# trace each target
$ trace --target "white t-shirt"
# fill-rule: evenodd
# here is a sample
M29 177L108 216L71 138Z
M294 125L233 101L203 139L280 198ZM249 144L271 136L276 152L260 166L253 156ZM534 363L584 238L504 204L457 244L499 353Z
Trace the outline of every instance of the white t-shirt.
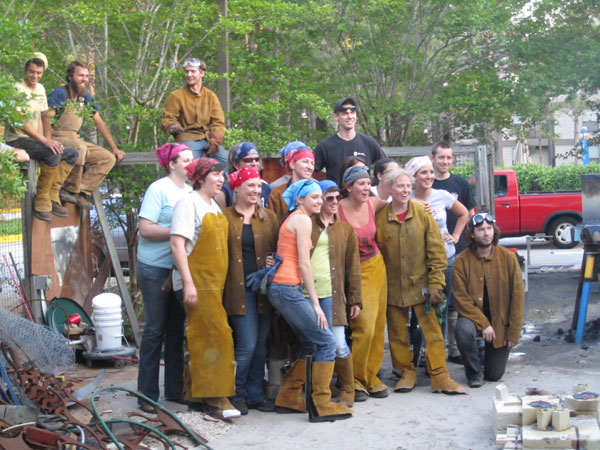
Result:
M432 189L430 196L425 200L430 203L432 207L432 214L438 225L443 236L448 233L447 222L447 210L451 209L456 199L454 196L447 191L439 189ZM455 248L454 244L444 241L446 250L447 258L454 256L455 252ZM412 199L416 199L412 191L411 196Z
M391 195L389 195L387 200L379 198L379 194L377 189L377 185L373 185L370 189L373 194L378 198L385 201L390 202L392 201L392 199Z
M27 94L28 102L27 110L24 111L27 115L23 117L23 121L31 126L37 132L41 133L44 131L39 129L38 130L41 117L41 113L48 110L48 106L46 94L44 86L38 82L33 92L22 80L14 85L18 91ZM27 136L22 129L13 129L7 131L5 139L8 143L9 142L18 138Z
M200 234L203 220L205 215L210 213L215 214L221 213L221 210L217 203L212 198L210 204L205 201L195 190L183 197L176 203L173 213L170 235L176 234L186 238L185 247L188 257L194 248ZM173 290L181 290L183 286L181 277L178 271L174 269L173 274Z
M175 204L184 196L193 190L190 186L186 184L181 188L168 177L164 177L151 184L145 193L138 217L146 219L159 225L170 228ZM155 241L146 239L140 236L137 255L139 260L146 264L158 267L171 269L173 262L169 242L169 240L161 241Z

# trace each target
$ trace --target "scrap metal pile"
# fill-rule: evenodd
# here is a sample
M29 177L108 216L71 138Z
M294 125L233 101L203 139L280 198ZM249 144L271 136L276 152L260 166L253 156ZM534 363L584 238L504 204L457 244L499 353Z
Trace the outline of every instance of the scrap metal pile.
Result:
M150 448L142 442L149 436L166 449L189 448L172 439L173 434L187 437L196 445L208 448L204 438L190 429L168 410L159 404L134 391L118 387L107 387L96 390L86 401L72 391L72 384L39 369L26 355L22 358L23 350L1 342L0 347L6 363L1 366L4 384L0 391L0 449L11 450L47 449L101 449L138 450ZM134 411L127 413L127 418L104 420L96 407L94 399L105 390L121 390L143 399L153 406L154 414L144 414ZM86 421L79 419L82 410L92 420Z

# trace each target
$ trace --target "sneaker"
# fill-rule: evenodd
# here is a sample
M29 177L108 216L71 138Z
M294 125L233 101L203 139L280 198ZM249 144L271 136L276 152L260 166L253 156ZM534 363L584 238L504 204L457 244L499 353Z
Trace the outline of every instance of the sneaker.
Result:
M236 409L240 412L241 415L247 415L249 407L244 399L238 399L234 400L230 400L231 403L234 407Z
M389 394L387 388L381 390L369 392L369 396L375 398L379 398L379 399L383 398L387 398Z
M248 404L248 409L254 409L263 412L275 412L275 404L273 400L264 398L266 399L264 399L257 403L252 404Z
M355 390L355 402L363 402L368 400L369 394L361 390Z
M469 387L474 388L478 388L482 386L483 384L483 379L480 377L476 377L478 378L469 379L468 382Z
M448 361L459 365L464 365L462 358L459 353L459 355L454 356L450 356L448 357Z
M67 208L63 206L56 202L52 201L52 211L51 211L55 216L64 218L68 217L68 212Z

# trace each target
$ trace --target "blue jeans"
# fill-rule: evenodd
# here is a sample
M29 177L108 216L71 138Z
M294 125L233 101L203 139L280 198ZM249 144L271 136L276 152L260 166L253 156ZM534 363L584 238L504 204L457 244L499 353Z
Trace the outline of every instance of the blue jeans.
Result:
M493 343L484 342L474 323L469 319L465 317L459 316L457 322L455 330L456 342L464 364L466 376L469 381L472 381L485 379L489 381L498 381L504 374L508 359L509 351L507 347L494 348Z
M138 391L155 401L159 399L159 370L162 346L164 341L164 394L166 399L178 399L182 396L183 386L183 361L184 325L186 316L183 304L177 300L173 292L163 292L161 288L170 273L170 269L162 268L145 264L137 260L137 272L138 282L142 292L145 312L145 322L140 349L140 356L138 376Z
M187 141L181 142L188 146L192 151L194 159L207 156L204 150L207 145L207 140L198 140L194 141ZM223 166L225 173L227 173L228 167L228 153L223 146L220 146L218 152L211 157L215 159Z
M258 314L256 294L251 291L246 291L245 297L246 305L246 315L237 315L229 316L229 320L234 332L235 342L234 352L236 364L235 384L236 388L234 400L246 400L247 404L251 405L261 402L264 398L262 386L264 378L267 355L267 340L270 329L271 319L271 314Z
M320 305L327 319L328 325L336 340L336 358L346 359L350 354L350 350L347 344L345 334L345 326L333 326L333 312L332 297L327 297L319 299Z
M299 285L288 285L272 283L268 291L269 300L285 319L300 342L298 358L303 358L307 355L312 354L315 362L330 362L335 360L336 341L330 329L321 329L317 323L317 317L310 299L304 297L302 289Z
M443 336L446 337L447 332L448 312L450 310L455 310L453 303L452 290L452 271L454 262L456 258L456 254L448 258L448 266L444 273L446 286L444 290L447 300L443 317L443 323L441 324Z

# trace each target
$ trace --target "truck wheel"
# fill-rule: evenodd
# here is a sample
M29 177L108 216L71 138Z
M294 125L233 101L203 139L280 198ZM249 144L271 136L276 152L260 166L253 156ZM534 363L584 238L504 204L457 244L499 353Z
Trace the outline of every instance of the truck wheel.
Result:
M571 233L570 228L578 224L578 221L574 218L570 216L562 216L552 220L549 226L549 234L552 238L554 246L560 249L569 249L574 247L579 243L571 240Z

